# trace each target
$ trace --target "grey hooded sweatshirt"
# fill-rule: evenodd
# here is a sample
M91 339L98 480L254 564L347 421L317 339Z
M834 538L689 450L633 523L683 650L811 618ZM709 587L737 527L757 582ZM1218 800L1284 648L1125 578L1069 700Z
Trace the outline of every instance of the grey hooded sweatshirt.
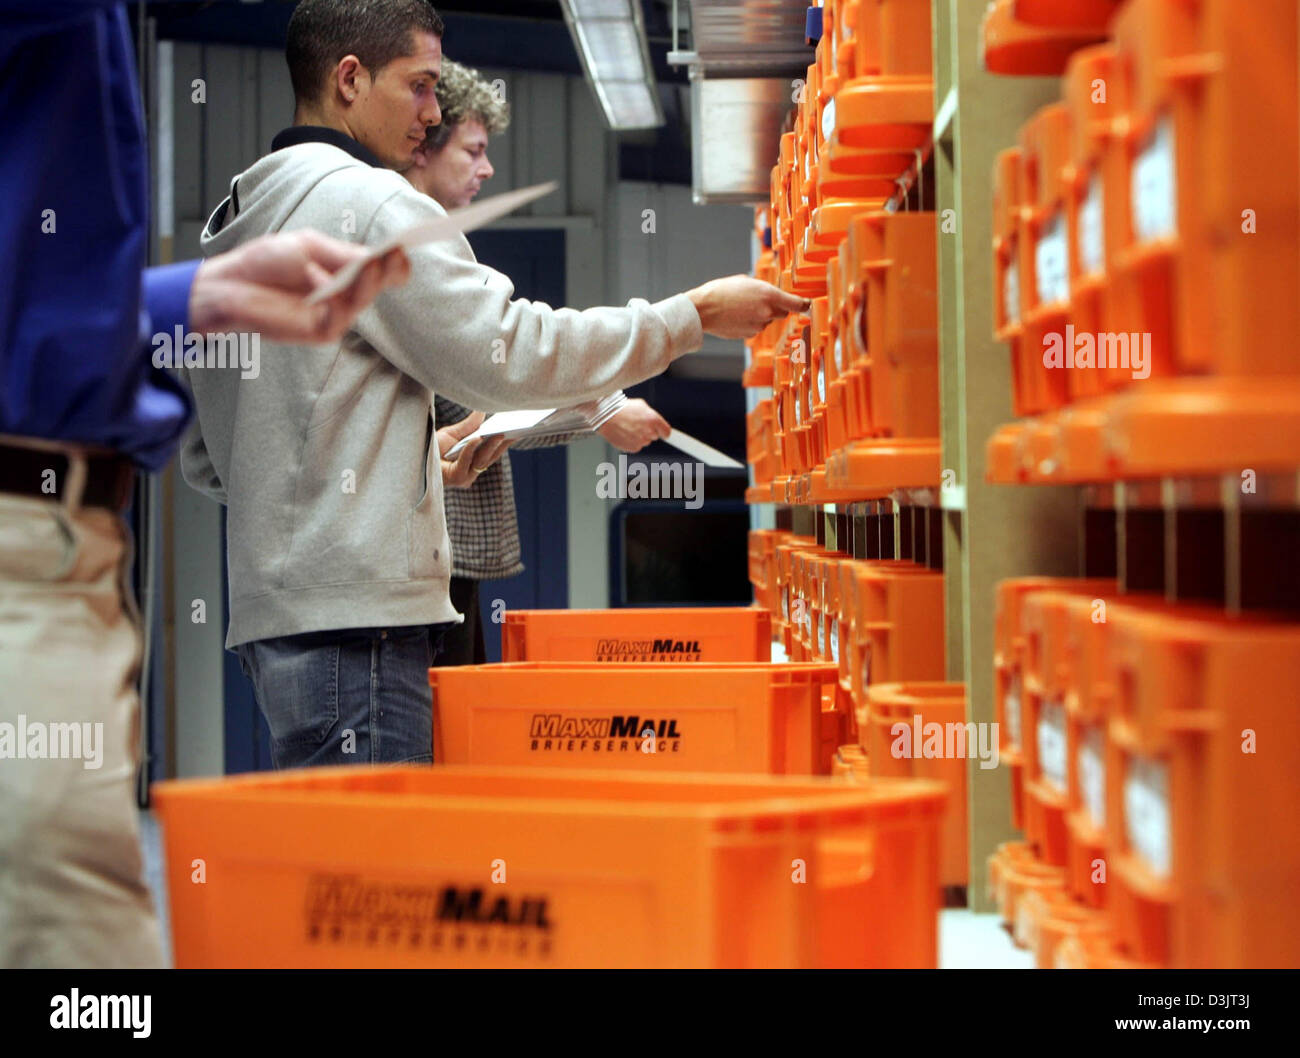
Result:
M411 251L411 278L405 286L384 292L337 345L260 344L260 372L252 378L226 367L186 368L198 413L182 445L181 468L187 482L228 507L229 647L253 640L324 630L461 621L449 600L450 549L443 508L443 485L430 414L433 391L483 411L562 406L592 399L652 377L701 344L701 324L693 303L683 294L653 304L637 299L622 308L562 309L514 298L509 279L476 261L466 239L460 237ZM230 197L215 211L200 239L204 256L216 255L266 233L308 228L373 247L444 211L394 172L372 167L355 151L325 142L305 142L275 150L236 178Z

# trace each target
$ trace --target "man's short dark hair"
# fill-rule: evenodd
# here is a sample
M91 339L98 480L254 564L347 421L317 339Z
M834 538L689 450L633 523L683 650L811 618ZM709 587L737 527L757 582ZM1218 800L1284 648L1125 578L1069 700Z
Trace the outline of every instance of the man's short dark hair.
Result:
M311 103L319 101L330 74L346 55L353 54L373 76L392 60L412 54L412 32L425 32L441 38L446 27L429 0L302 0L295 9L288 25L286 55L296 100Z

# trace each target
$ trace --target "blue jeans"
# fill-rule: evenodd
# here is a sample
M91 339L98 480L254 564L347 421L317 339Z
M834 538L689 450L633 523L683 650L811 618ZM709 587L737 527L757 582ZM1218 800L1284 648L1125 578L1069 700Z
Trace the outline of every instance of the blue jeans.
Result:
M276 768L346 764L432 762L432 698L427 675L448 625L335 630L255 641L237 646L243 670L253 683L257 700L270 730L273 762Z

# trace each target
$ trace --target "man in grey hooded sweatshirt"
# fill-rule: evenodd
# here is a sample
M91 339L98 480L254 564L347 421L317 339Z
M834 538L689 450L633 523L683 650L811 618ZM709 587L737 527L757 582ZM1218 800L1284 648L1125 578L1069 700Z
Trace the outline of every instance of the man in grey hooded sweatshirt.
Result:
M466 239L460 237L413 250L409 284L380 296L336 346L291 346L262 357L258 377L212 368L187 371L198 412L181 457L186 480L228 506L229 647L238 650L270 729L275 766L432 760L432 711L427 677L443 628L462 619L449 602L450 550L443 509L440 466L430 410L434 391L482 411L563 406L593 399L656 375L701 343L702 331L739 339L807 303L753 277L730 276L653 304L636 298L625 307L574 311L515 299L509 279L476 261ZM217 254L267 232L309 228L374 247L444 211L400 176L440 117L434 90L440 72L442 21L425 0L302 0L290 21L286 52L296 99L295 124L274 138L271 153L236 178L202 233L203 253Z

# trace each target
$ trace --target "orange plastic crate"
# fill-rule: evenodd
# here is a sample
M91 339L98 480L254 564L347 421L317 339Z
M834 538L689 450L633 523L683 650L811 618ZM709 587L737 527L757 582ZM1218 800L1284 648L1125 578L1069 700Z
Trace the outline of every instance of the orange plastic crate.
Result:
M851 77L837 86L830 119L823 114L823 136L829 144L855 148L914 150L926 144L933 122L932 43L929 3L924 0L862 0L855 6L854 49Z
M1116 948L1111 935L1081 934L1063 937L1054 954L1053 967L1057 969L1108 969L1149 970L1160 968L1150 964L1140 963L1125 955Z
M1067 599L1066 647L1070 666L1070 693L1065 697L1067 729L1068 773L1066 828L1067 889L1076 900L1092 908L1104 907L1107 888L1103 871L1109 846L1106 811L1107 709L1113 696L1106 682L1104 653L1109 640L1109 625L1096 619L1098 613L1093 600L1081 595Z
M821 709L824 687L837 683L836 667L823 664L724 663L683 666L544 662L429 669L434 711L434 760L440 763L678 771L720 771L799 775L816 774L821 766Z
M1021 908L1024 900L1034 894L1049 894L1063 891L1065 873L1059 868L1045 864L1034 855L1031 847L1026 844L1012 842L1002 845L990 860L989 872L998 911L1006 924L1012 928L1014 938L1017 923L1022 921Z
M981 29L983 65L990 73L1010 75L1047 76L1062 73L1071 54L1080 47L1097 43L1105 38L1106 32L1103 24L1071 24L1058 21L1028 21L1017 10L1018 0L994 0L989 6Z
M840 695L848 715L851 735L856 735L856 722L853 716L854 688L853 680L855 675L853 660L855 642L856 608L854 593L855 564L860 560L844 559L838 563L839 584L836 596L838 607L836 618L831 630L832 653L838 668Z
M860 781L867 779L869 775L866 756L861 747L856 743L849 743L839 747L836 752L832 767L832 777Z
M765 609L772 620L779 622L781 618L780 588L776 564L776 547L792 538L792 534L778 530L751 530L748 537L748 555L750 580L754 587L755 603ZM779 628L773 626L773 634L779 633Z
M351 767L155 784L153 791L165 834L174 955L177 967L934 967L937 956L937 832L943 792L927 782L848 784L819 780L662 776L485 768ZM191 884L194 860L207 864L207 884ZM800 863L807 883L791 884Z
M1055 26L1104 32L1121 6L1123 0L1015 0L1014 13L1018 20L1028 25Z
M1121 250L1120 277L1126 293L1127 330L1153 331L1158 367L1189 373L1296 375L1298 366L1288 346L1300 325L1300 308L1294 293L1300 285L1300 264L1294 249L1300 238L1300 106L1297 77L1297 7L1293 0L1261 0L1247 4L1218 0L1189 4L1174 0L1131 0L1114 23L1119 63L1132 77L1132 95L1125 140L1131 187L1130 239ZM1244 232L1243 209L1274 218L1251 234Z
M964 683L932 682L879 683L868 689L865 714L858 717L858 729L867 731L869 743L865 748L872 775L924 778L944 783L947 796L941 840L941 878L945 886L966 886L969 874L968 856L967 757L976 755L979 747L966 741L975 738L974 727L966 725L966 696ZM939 755L932 755L937 730Z
M1182 967L1268 967L1300 964L1300 912L1294 900L1295 879L1300 876L1300 834L1282 820L1300 795L1295 762L1300 756L1300 624L1256 618L1233 618L1204 606L1114 606L1108 615L1115 701L1109 722L1106 776L1110 847L1108 862L1109 903L1120 947L1138 961Z
M1030 592L1053 589L1099 595L1114 592L1116 585L1113 580L1042 577L1026 577L1004 580L998 584L995 607L994 646L994 692L995 718L999 729L1000 760L1007 765L1010 779L1012 825L1021 830L1025 828L1024 793L1024 751L1023 709L1026 644L1022 615L1025 598Z
M936 243L935 213L925 212L890 213L874 212L855 222L865 234L855 245L865 287L861 300L871 308L867 315L867 348L871 374L871 425L881 436L932 439L937 450L939 427Z
M881 74L885 66L896 76L910 66L928 70L928 55L920 55L916 33L900 32L891 24L889 37L884 43L889 53L887 59L880 54L881 13L878 0L841 0L826 6L824 17L825 34L818 50L823 92L817 128L820 134L818 148L819 178L824 187L835 179L873 177L895 178L915 160L912 152L897 145L860 147L850 147L836 136L836 96L842 87L860 81L860 77ZM899 5L891 4L888 17L892 22L898 15ZM860 50L869 66L859 72L858 61ZM872 49L863 49L874 32L878 41ZM897 53L910 47L915 53L905 57Z
M1063 95L1070 114L1070 174L1065 186L1067 226L1069 231L1071 316L1077 333L1099 334L1111 331L1114 297L1111 286L1116 249L1126 241L1130 188L1123 156L1123 136L1129 84L1123 75L1112 43L1082 49L1072 57L1063 82ZM1099 369L1069 372L1068 389L1073 401L1096 396L1126 382L1122 375Z
M791 539L776 546L776 563L778 583L778 595L780 602L780 624L778 629L786 654L794 660L794 645L797 641L802 613L796 605L796 595L794 581L794 559L796 554L806 548L815 546L815 541L809 538L792 536Z
M1118 474L1132 477L1217 473L1246 467L1290 470L1300 463L1300 375L1290 346L1300 322L1295 291L1300 284L1296 246L1300 241L1300 104L1297 100L1297 8L1291 0L1270 0L1244 5L1212 0L1196 4L1133 0L1114 22L1119 65L1131 82L1130 107L1120 140L1121 163L1132 188L1126 240L1116 251L1113 285L1116 331L1151 335L1151 379L1126 388L1113 407L1111 456ZM1265 229L1266 211L1275 221Z
M1037 112L1020 131L1021 195L1019 246L1023 331L1014 387L1025 407L1038 412L1059 408L1067 402L1068 381L1071 376L1091 369L1074 365L1074 332L1065 328L1071 319L1070 304L1068 237L1064 195L1070 136L1069 108L1057 102ZM1059 361L1048 367L1048 351L1054 352Z
M852 582L853 646L850 668L853 700L858 710L865 706L867 692L871 684L943 679L944 673L944 628L943 575L908 560L859 560L850 562Z
M754 607L716 607L708 608L636 608L597 610L507 610L502 628L502 660L506 662L543 661L644 662L718 662L770 660L771 620L767 611Z
M993 179L993 259L994 293L993 320L995 337L1007 345L1012 366L1012 411L1018 416L1030 415L1043 409L1036 403L1034 392L1026 388L1024 374L1020 368L1022 351L1024 345L1022 253L1021 243L1021 215L1023 195L1022 151L1018 146L998 152Z
M1038 591L1029 593L1023 603L1022 624L1025 646L1022 715L1024 769L1024 832L1039 858L1049 865L1064 867L1068 863L1066 815L1070 757L1067 733L1067 697L1079 691L1071 685L1067 640L1070 602L1076 593L1065 591Z
M1068 941L1080 942L1109 940L1112 933L1109 919L1105 914L1077 903L1061 890L1046 888L1026 894L1018 906L1015 933L1017 942L1034 952L1037 967L1047 969L1055 967L1059 948Z
M1161 596L1130 593L1118 595L1105 591L1096 593L1035 593L1026 603L1027 610L1050 594L1062 599L1065 612L1063 628L1053 620L1045 626L1052 634L1040 656L1056 658L1040 666L1059 674L1050 678L1051 693L1063 697L1065 707L1067 776L1065 828L1067 887L1074 900L1090 908L1101 908L1106 904L1107 882L1106 866L1110 844L1108 833L1106 768L1111 752L1107 744L1109 718L1114 699L1113 674L1108 658L1111 638L1107 617L1111 606L1162 608L1165 604ZM1039 668L1031 643L1029 667ZM1036 623L1032 615L1025 618L1028 624Z

